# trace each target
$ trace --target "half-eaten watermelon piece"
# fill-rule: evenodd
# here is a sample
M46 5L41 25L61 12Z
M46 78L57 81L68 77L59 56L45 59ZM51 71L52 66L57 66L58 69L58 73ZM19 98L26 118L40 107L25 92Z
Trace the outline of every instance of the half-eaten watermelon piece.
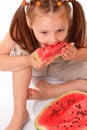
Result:
M38 115L35 120L35 126L37 129L38 130L87 130L87 93L82 92L78 91L72 91L74 92L67 93L67 94L60 97L54 100L45 107Z
M73 45L65 42L61 42L53 45L48 45L44 47L38 48L34 53L34 57L39 64L41 61L49 60L53 58L54 59L60 56L61 54L61 52L62 48L68 45Z

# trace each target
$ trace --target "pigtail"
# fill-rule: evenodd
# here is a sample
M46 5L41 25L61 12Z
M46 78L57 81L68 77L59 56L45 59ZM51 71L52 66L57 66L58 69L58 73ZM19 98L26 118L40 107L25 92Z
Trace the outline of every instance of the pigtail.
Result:
M33 52L38 46L38 44L37 39L36 42L32 31L27 25L26 20L26 16L24 8L25 7L21 5L16 12L17 13L15 13L10 26L10 34L12 39L24 49L28 51L29 51L29 53ZM35 43L37 42L37 44Z
M74 1L70 1L72 2L73 10L73 17L72 24L70 30L69 34L70 33L69 39L76 43L76 47L78 48L82 47L84 43L85 35L86 30L84 29L86 29L86 25L85 20L84 12L80 4L81 3L76 2L78 1L72 0Z

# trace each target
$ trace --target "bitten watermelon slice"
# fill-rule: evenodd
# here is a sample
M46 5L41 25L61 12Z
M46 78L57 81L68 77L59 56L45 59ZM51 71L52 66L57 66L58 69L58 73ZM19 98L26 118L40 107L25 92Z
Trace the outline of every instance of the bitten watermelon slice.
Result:
M35 125L37 129L38 130L87 130L87 93L82 92L78 91L72 91L74 92L67 93L67 94L60 97L54 100L44 108L36 118L35 121Z
M44 47L38 48L34 53L34 57L39 64L42 60L43 61L48 60L54 58L54 59L60 56L61 54L61 52L62 48L68 45L72 45L71 44L63 42L60 43L59 43L52 45L48 45Z

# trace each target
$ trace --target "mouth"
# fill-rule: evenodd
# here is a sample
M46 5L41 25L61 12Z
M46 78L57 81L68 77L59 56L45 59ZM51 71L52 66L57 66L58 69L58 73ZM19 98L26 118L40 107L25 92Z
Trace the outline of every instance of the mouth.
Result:
M50 43L40 44L41 46L42 47L54 45L59 43L61 42L57 42L57 43L50 44L52 43L48 44Z

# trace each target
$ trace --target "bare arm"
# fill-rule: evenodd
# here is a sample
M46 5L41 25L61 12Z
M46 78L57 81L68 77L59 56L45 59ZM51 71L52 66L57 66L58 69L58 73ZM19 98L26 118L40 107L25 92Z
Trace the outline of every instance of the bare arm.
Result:
M83 60L87 60L87 23L86 26L86 35L83 48L79 49L77 57L77 60L81 60L79 61Z
M82 48L78 49L77 57L74 59L77 61L86 61L87 59L87 35L85 39L84 46Z
M27 63L26 56L21 56L21 58L16 56L17 57L11 57L7 55L0 55L0 71L17 71L25 68L28 67Z
M28 56L18 56L20 57L16 56L14 57L10 56L10 52L16 43L12 40L9 34L9 32L5 37L0 43L0 70L3 71L15 71L20 70L29 66L28 61L27 63L28 59Z

